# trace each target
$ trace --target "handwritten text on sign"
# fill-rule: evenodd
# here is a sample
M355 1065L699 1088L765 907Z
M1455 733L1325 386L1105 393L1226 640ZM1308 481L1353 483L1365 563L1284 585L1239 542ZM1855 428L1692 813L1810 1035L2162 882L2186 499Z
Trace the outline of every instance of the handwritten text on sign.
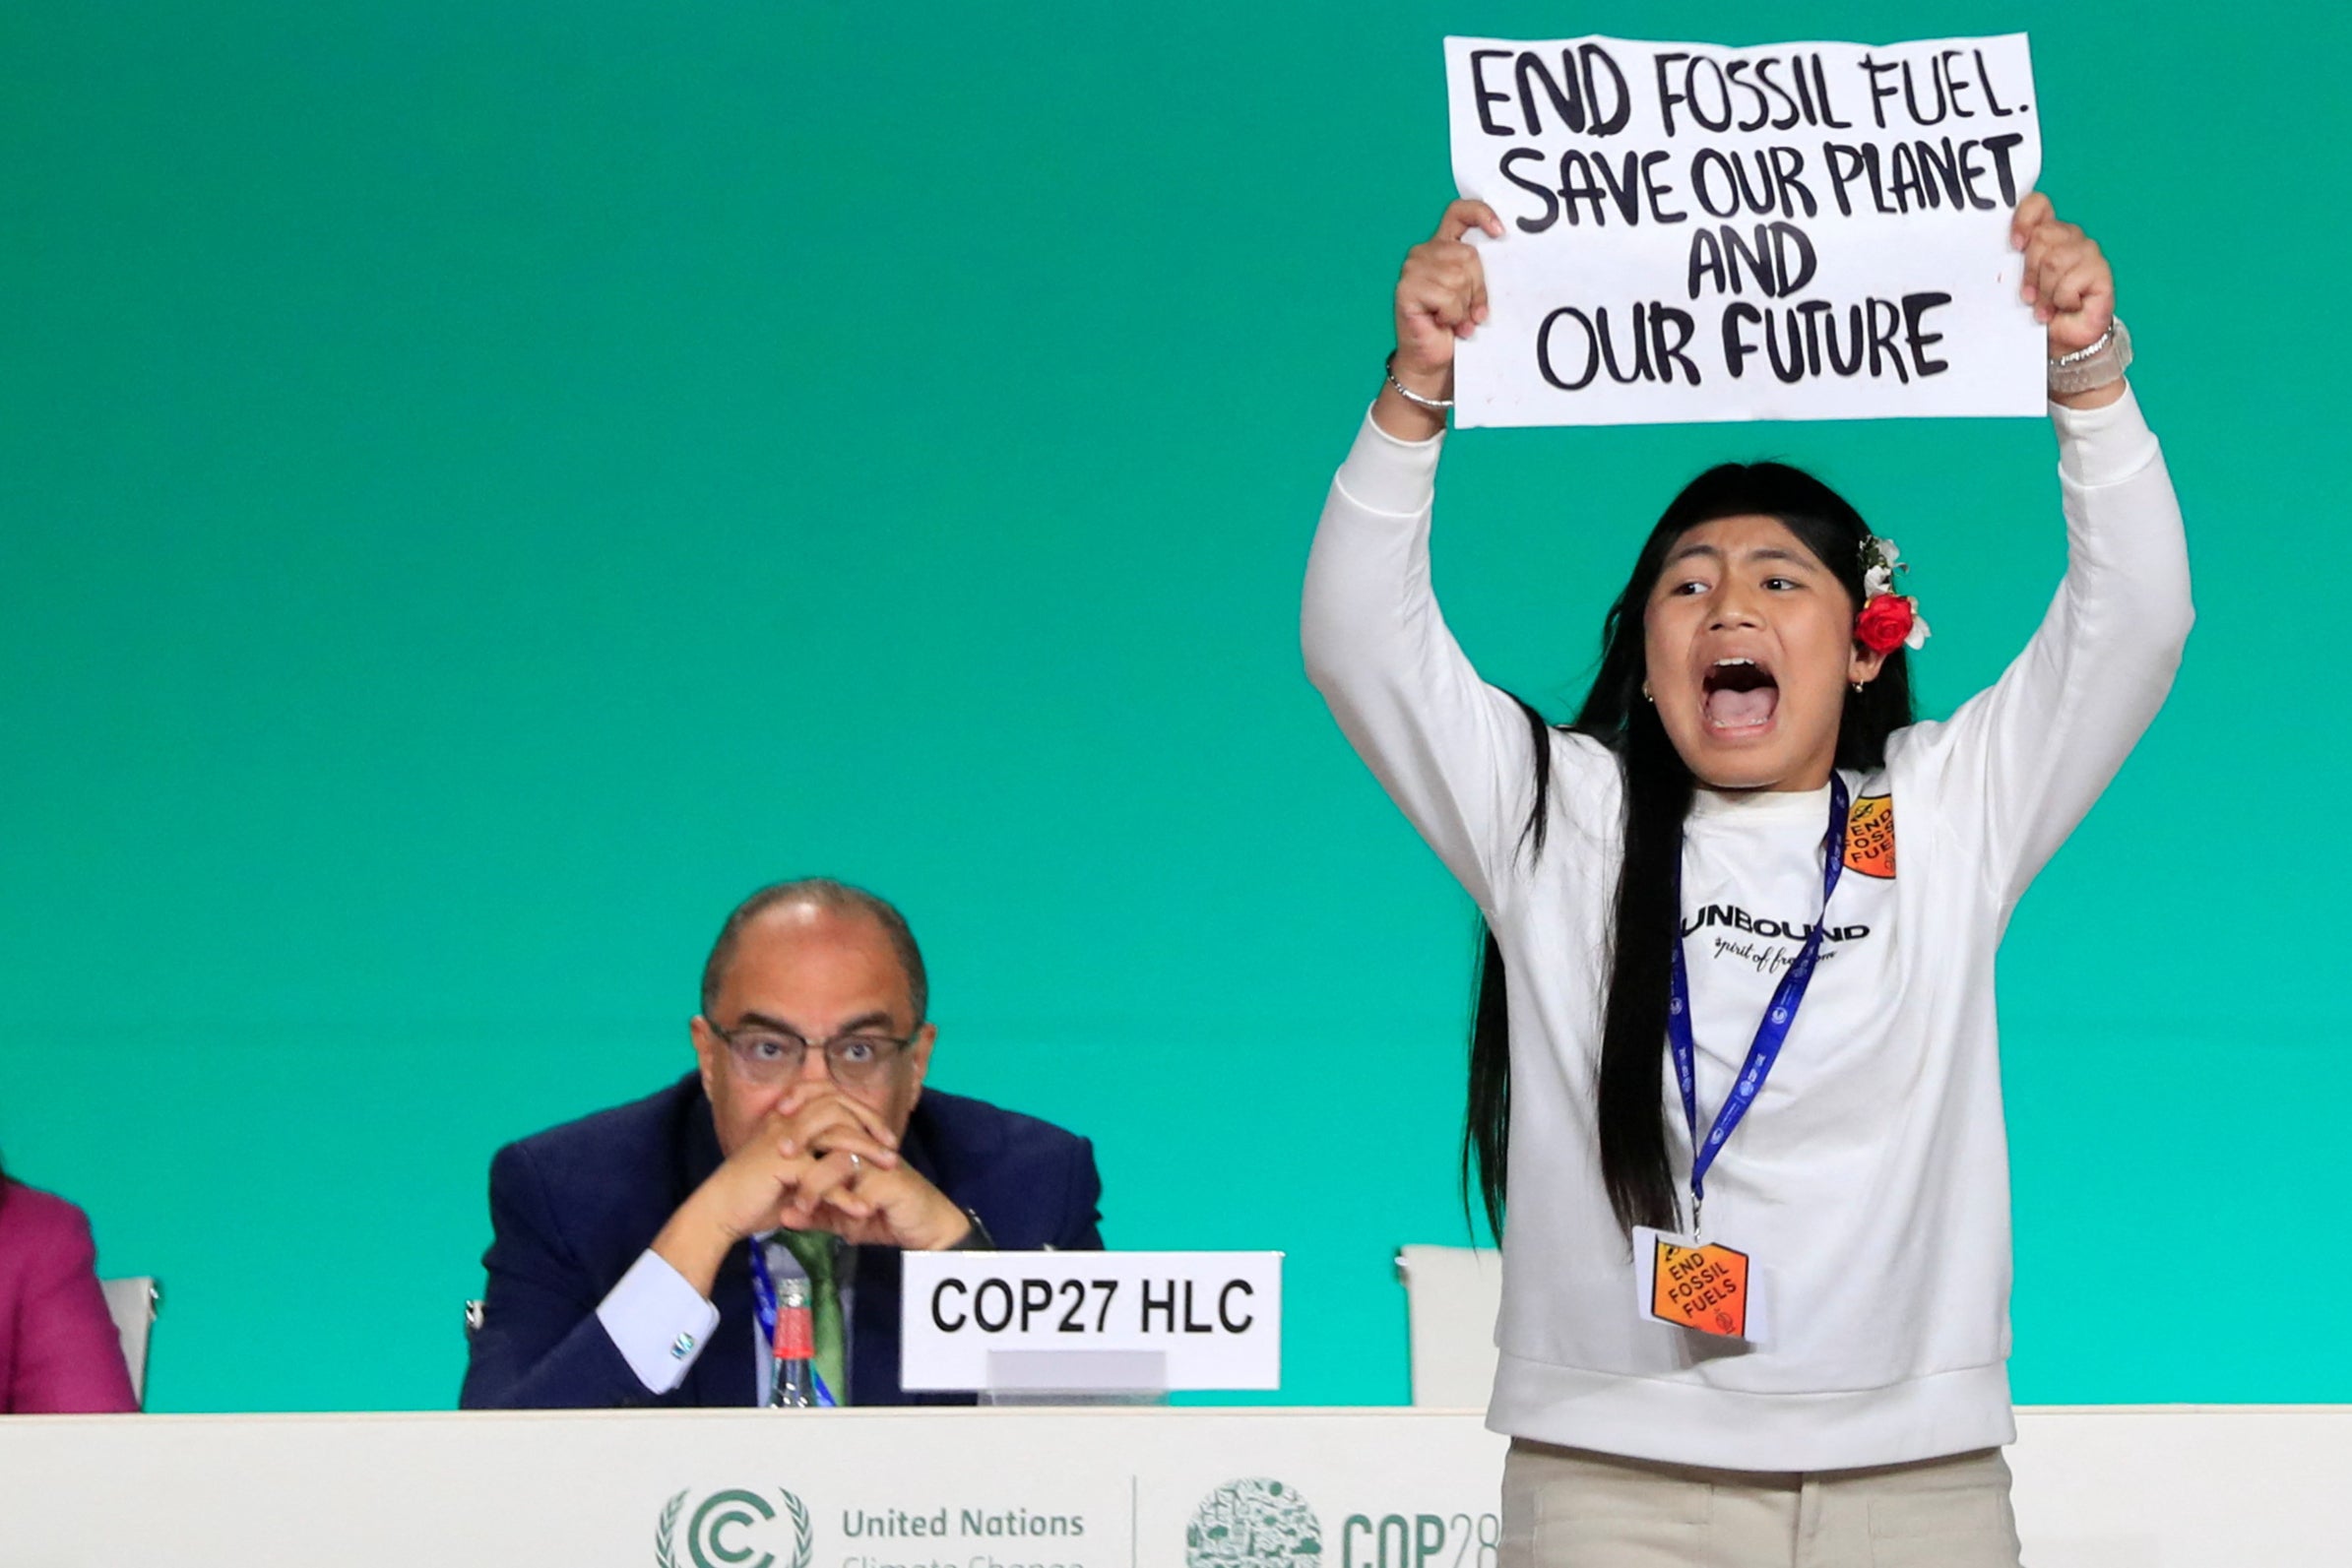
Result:
M1004 1386L994 1357L1145 1355L1156 1369L1152 1386L1173 1389L1272 1389L1280 1386L1282 1254L1273 1252L940 1252L904 1254L902 1294L902 1382L908 1389L966 1390Z
M2023 262L2007 242L2010 215L2038 178L2042 158L2026 37L2017 35L1875 46L1812 43L1736 49L1593 37L1544 43L1450 37L1446 41L1453 166L1458 189L1494 207L1507 233L1481 245L1493 316L1457 352L1456 421L1465 425L1595 424L1772 418L2040 414L2045 405L2045 333L2018 297Z

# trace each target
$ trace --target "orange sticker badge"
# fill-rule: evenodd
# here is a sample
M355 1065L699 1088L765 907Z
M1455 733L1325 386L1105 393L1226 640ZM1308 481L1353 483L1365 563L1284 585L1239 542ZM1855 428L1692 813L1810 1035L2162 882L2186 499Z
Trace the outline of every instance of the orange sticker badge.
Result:
M1650 1314L1659 1321L1732 1339L1746 1337L1749 1302L1749 1260L1746 1254L1715 1244L1687 1247L1661 1238L1657 1239Z
M1865 796L1854 803L1848 818L1844 865L1849 869L1878 879L1893 879L1896 874L1896 847L1893 806L1889 795Z

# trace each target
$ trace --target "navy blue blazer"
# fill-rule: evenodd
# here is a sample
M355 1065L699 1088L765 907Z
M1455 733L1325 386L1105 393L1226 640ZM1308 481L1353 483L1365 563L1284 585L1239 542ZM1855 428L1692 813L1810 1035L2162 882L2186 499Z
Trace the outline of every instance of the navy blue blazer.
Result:
M754 1395L754 1322L747 1248L733 1248L713 1285L720 1325L678 1389L662 1397L646 1391L595 1315L597 1307L681 1204L722 1162L712 1110L695 1074L651 1097L553 1128L499 1149L490 1166L491 1244L483 1258L488 1283L459 1402L464 1409L596 1408L629 1406L750 1406ZM977 1214L997 1245L1007 1250L1099 1249L1100 1181L1089 1141L1046 1122L973 1099L925 1090L902 1139L901 1156L958 1205ZM894 1247L858 1247L852 1328L852 1392L857 1405L971 1404L972 1395L906 1393L900 1386L900 1251Z

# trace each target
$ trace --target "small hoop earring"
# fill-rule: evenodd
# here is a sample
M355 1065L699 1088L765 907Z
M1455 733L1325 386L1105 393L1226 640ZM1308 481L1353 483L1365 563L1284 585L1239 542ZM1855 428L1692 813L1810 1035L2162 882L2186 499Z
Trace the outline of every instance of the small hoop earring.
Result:
M1654 698L1651 692L1649 684L1645 679L1641 686L1641 694L1645 702L1650 702L1654 704Z

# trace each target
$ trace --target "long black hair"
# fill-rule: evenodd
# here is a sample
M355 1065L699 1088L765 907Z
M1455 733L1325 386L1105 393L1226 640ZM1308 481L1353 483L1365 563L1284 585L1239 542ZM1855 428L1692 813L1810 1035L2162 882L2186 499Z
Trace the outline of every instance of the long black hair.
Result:
M1599 669L1569 730L1597 740L1618 756L1623 781L1623 849L1611 925L1611 958L1595 1111L1603 1181L1619 1224L1674 1228L1680 1209L1680 1177L1670 1164L1665 1097L1666 1033L1683 830L1696 784L1645 697L1644 611L1672 547L1688 530L1723 518L1760 515L1777 519L1839 579L1858 611L1864 600L1864 549L1871 532L1857 511L1823 482L1791 466L1725 464L1702 472L1674 499L1651 532L1620 596L1605 615ZM1481 919L1470 1047L1470 1083L1461 1159L1465 1204L1474 1184L1494 1235L1501 1237L1506 1204L1510 1092L1506 972L1498 942ZM1861 691L1846 694L1834 766L1866 771L1882 765L1888 737L1914 719L1906 654L1898 647ZM1539 858L1545 846L1551 779L1551 725L1523 701L1533 759L1533 800L1521 839L1522 851Z

